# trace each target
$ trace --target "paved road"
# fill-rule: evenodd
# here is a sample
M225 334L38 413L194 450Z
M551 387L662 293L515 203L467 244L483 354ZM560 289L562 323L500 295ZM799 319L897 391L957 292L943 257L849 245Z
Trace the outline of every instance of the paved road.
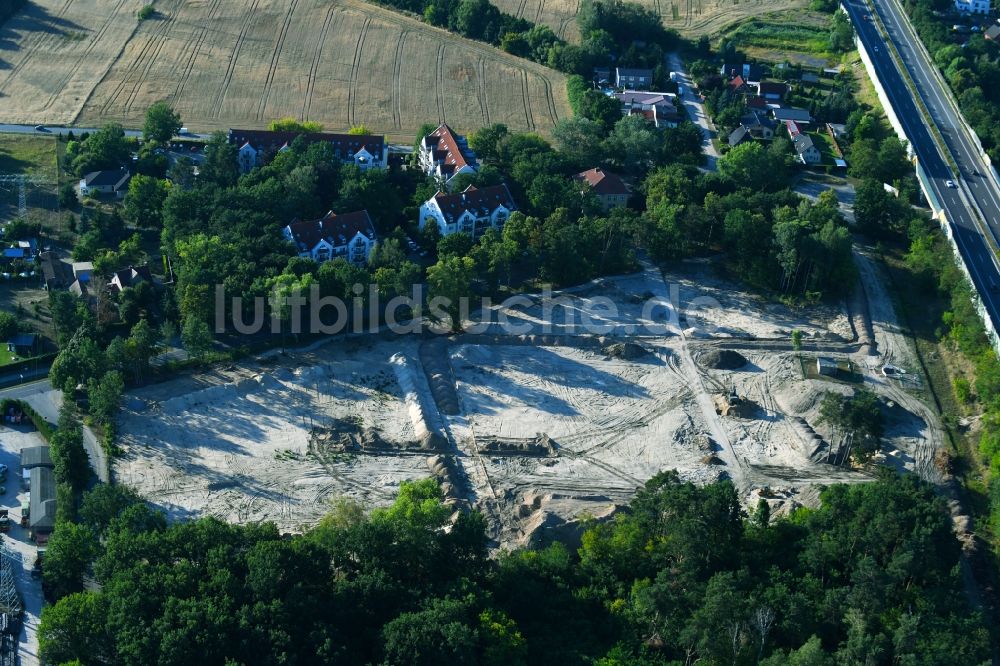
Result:
M925 124L916 103L879 32L866 4L857 0L845 0L844 4L854 24L859 37L871 56L877 75L930 183L933 192L947 213L952 232L978 292L996 328L1000 328L1000 273L989 245L976 223L970 203L961 189L949 188L945 183L955 177ZM909 69L917 62L917 48L899 23L899 15L894 15L889 0L874 0L879 13ZM930 108L935 122L949 143L960 142L962 133L943 107L941 99L921 94L925 105ZM969 156L959 154L959 162L963 177L973 178L976 170L983 174L985 168L980 161L977 165ZM994 225L1000 217L1000 204L985 213ZM917 77L911 73L922 92L926 89L928 76ZM972 192L985 189L985 178L978 178Z
M78 135L84 133L95 133L101 128L68 127L54 126L45 126L40 130L34 125L8 124L0 123L0 133L28 134L32 134L44 136L50 136L61 132L65 133L71 130ZM209 139L209 135L202 135L191 133L176 138L195 139ZM125 129L125 135L131 137L142 137L142 130Z
M695 87L688 74L684 71L682 61L677 53L669 53L667 58L670 71L677 73L677 83L683 88L679 98L687 111L688 117L701 128L703 136L703 152L706 156L706 167L710 170L715 170L716 162L720 155L711 140L718 134L700 99L694 93Z

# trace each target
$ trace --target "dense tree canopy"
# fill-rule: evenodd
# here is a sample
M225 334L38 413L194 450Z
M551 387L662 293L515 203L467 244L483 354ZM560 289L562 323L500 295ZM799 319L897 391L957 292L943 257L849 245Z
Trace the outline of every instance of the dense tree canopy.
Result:
M76 545L55 563L71 578L88 566L99 583L99 591L63 590L65 596L44 610L40 634L42 655L52 664L77 659L89 664L310 664L320 662L403 664L681 664L684 660L718 664L982 664L989 658L984 620L966 604L957 566L959 551L943 501L918 479L885 473L875 483L827 488L819 509L799 509L789 517L769 520L766 511L745 517L729 482L694 487L671 472L650 479L624 512L584 533L578 554L558 543L542 550L517 550L489 560L483 522L477 514L459 513L452 521L434 480L404 484L394 505L367 514L342 501L318 526L304 535L283 540L272 525L230 526L213 519L170 525L127 491L98 487L83 498L80 527L66 530L63 540Z

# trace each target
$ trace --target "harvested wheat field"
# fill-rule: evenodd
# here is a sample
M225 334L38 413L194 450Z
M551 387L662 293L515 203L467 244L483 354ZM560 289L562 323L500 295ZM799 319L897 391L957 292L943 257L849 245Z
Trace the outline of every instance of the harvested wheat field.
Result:
M423 122L446 122L463 131L500 121L515 129L547 132L559 118L570 116L562 74L358 0L166 0L156 3L156 17L140 22L136 17L141 0L36 0L25 12L7 23L0 34L0 57L11 67L0 75L0 119L11 122L94 125L113 120L138 127L149 104L166 99L180 112L186 125L200 131L238 126L263 128L271 119L288 116L319 121L333 132L361 123L392 138L410 139Z
M790 11L804 8L809 4L806 0L632 0L658 13L666 27L676 30L685 37L698 37L702 35L717 37L724 29L732 24L768 11ZM557 35L570 41L579 41L575 18L580 6L580 0L493 0L494 4L503 11L528 20L550 26Z

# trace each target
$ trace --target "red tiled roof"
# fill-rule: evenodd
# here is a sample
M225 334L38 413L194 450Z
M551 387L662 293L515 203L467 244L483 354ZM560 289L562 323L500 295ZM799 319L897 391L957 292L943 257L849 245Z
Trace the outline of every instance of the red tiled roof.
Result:
M615 195L628 194L629 192L623 181L616 175L597 167L577 174L573 177L579 181L586 181L597 195Z
M438 191L433 198L444 215L451 220L457 219L464 211L468 210L478 217L484 217L496 209L499 204L510 210L515 210L516 206L506 184L502 184L480 188L470 185L462 193L448 194Z
M456 172L467 166L475 167L475 159L464 140L457 135L447 124L442 124L432 132L423 138L424 145L429 148L433 148L434 161L441 164L441 171L448 173Z
M759 96L751 96L746 98L746 106L753 108L763 109L767 108L767 101L763 97Z
M332 246L336 247L346 245L358 232L371 240L375 240L376 236L372 222L366 210L347 213L337 214L330 210L324 217L317 220L302 221L295 219L288 226L295 243L300 252L311 251L321 240L325 240Z
M741 75L736 75L729 83L730 87L734 89L738 89L746 85L745 81Z

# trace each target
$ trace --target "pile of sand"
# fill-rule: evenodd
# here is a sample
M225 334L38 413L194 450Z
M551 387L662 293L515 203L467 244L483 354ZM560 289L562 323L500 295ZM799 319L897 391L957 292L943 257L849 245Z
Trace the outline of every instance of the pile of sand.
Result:
M639 344L629 342L610 344L603 349L604 353L610 357L627 360L634 360L648 355L650 352Z
M714 349L705 352L698 357L699 362L705 367L710 369L727 370L736 370L746 365L748 361L744 356L733 350L715 350Z

